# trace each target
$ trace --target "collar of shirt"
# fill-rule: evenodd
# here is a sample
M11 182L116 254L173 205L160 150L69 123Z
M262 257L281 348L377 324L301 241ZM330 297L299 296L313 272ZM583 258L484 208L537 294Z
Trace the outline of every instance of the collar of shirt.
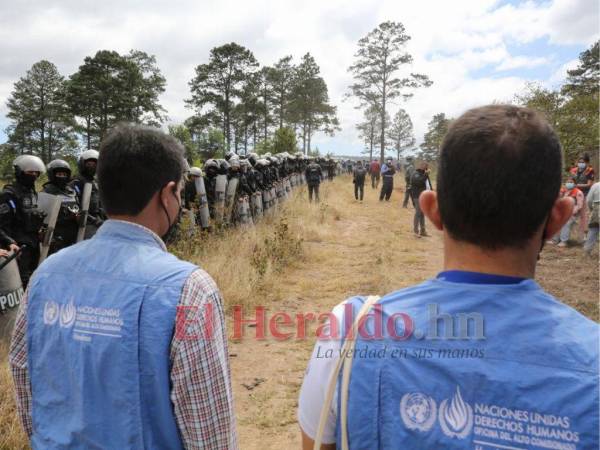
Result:
M147 243L158 247L167 252L167 248L162 239L158 235L148 228L142 225L128 221L109 219L103 223L96 235L105 236L116 236L131 240L134 240Z
M527 279L528 278L500 275L466 271L456 270L450 270L448 271L444 271L439 273L436 278L443 281L456 283L479 284L493 284L498 285L517 284Z

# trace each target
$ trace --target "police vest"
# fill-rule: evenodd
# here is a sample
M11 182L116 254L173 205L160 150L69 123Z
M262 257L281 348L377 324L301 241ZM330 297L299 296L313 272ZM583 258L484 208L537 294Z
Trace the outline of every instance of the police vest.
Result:
M376 321L369 319L363 336L359 334L354 353L348 403L348 435L350 449L400 448L405 449L584 449L599 448L598 325L548 295L531 279L514 285L475 285L445 282L437 279L386 296L379 302L383 338L370 340L368 336L376 336ZM365 299L355 298L350 301L355 317ZM338 416L337 443L341 444L340 421Z
M108 220L92 239L77 244L51 256L39 267L30 283L27 316L28 363L33 397L31 411L33 424L32 449L178 449L182 447L170 397L170 344L173 336L177 307L185 281L196 267L164 251L152 235L132 224Z

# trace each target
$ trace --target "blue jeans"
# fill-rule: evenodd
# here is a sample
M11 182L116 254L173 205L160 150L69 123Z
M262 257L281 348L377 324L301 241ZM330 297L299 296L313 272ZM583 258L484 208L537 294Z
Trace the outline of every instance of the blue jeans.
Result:
M571 217L565 224L562 228L559 234L554 237L553 240L555 243L562 242L566 243L569 239L571 231L572 225L576 222L577 218L575 217Z
M590 227L588 231L587 238L587 239L584 245L584 251L587 253L591 253L595 245L598 240L600 228L596 226L597 227Z

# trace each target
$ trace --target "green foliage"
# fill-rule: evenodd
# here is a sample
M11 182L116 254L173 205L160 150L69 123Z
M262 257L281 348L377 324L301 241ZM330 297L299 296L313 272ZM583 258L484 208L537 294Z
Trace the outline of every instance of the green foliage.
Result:
M371 105L363 111L364 117L364 121L356 125L359 132L359 135L365 144L365 149L362 154L369 154L369 161L372 161L374 149L381 133L381 116L379 111L377 105ZM386 121L390 118L387 116Z
M18 155L18 153L12 145L8 144L0 144L0 179L4 181L8 181L13 177L14 173L13 165L13 161Z
M600 76L600 41L596 41L592 47L581 53L579 57L580 63L578 67L572 70L567 71L568 77L566 82L562 90L564 94L572 96L589 95L597 94L600 88L599 84Z
M271 102L273 109L273 114L278 128L283 128L284 124L290 117L289 104L291 100L292 90L294 85L296 68L292 65L292 56L285 56L278 61L272 68L266 68L266 81L271 92Z
M267 153L274 153L273 146L273 139L269 139L265 140L260 140L254 148L254 152L258 154L259 155L263 155Z
M169 134L174 137L184 146L187 160L190 165L193 165L196 160L198 159L199 155L198 149L196 143L192 140L192 136L190 131L185 125L179 124L181 125L169 125L168 130Z
M300 128L304 153L311 151L311 141L313 134L320 131L332 136L336 131L340 130L339 123L336 114L337 108L329 103L328 90L326 83L319 75L320 69L313 57L308 52L302 59L297 69L292 90L292 96L289 106L289 117L292 122L298 124Z
M412 56L405 51L405 46L410 38L402 24L398 22L387 21L382 23L367 35L359 40L355 63L348 69L354 78L354 82L349 88L349 96L354 96L360 101L360 107L375 107L380 115L380 159L383 160L385 153L388 122L387 111L388 103L392 100L400 97L406 100L412 96L412 89L430 86L432 83L426 75L417 73L411 73L401 78L397 75L401 67L412 64Z
M201 158L205 161L211 158L223 158L225 153L225 138L222 131L216 128L209 128L199 137L198 143Z
M303 246L303 240L297 236L294 236L289 227L286 217L284 215L275 226L274 233L270 236L265 238L263 243L255 245L251 258L251 264L261 279L267 272L267 270L270 266L275 272L279 272L302 254Z
M600 73L599 50L599 45L597 41L591 48L581 53L579 67L569 71L566 83L560 90L550 90L535 84L527 85L526 90L514 99L517 103L537 110L543 114L559 136L563 149L566 164L570 164L586 151L596 155L598 149L600 122L598 114Z
M446 117L444 113L439 113L434 116L428 124L428 130L425 134L424 141L420 146L419 158L429 162L436 161L439 156L439 152L445 135L448 130L449 125L451 121Z
M402 153L406 150L413 147L415 143L415 139L413 133L413 125L409 115L402 109L400 109L395 116L390 128L388 131L388 137L390 144L396 151L398 161L400 158Z
M272 152L276 154L279 153L287 152L291 154L297 152L297 143L296 136L294 130L288 127L284 127L277 130L274 135L272 147Z
M227 151L231 149L231 140L232 116L235 100L241 97L249 77L256 72L258 64L252 52L244 47L232 42L212 49L210 55L208 63L199 65L195 68L196 75L190 82L191 98L186 101L188 106L196 110L196 115L201 116L207 112L205 110L207 106L214 108L218 115L213 115L212 125L217 125L217 120L222 126Z
M15 83L14 88L7 102L8 111L7 116L11 122L6 131L10 142L19 153L27 152L41 157L44 162L49 162L59 152L68 153L76 147L75 138L73 134L73 118L67 106L66 97L66 86L64 78L58 71L55 65L48 61L43 60L34 64L20 80Z
M165 89L166 82L157 65L155 57L136 50L131 50L129 54L123 56L115 51L101 50L93 56L86 57L76 73L71 76L68 83L68 102L71 110L78 120L78 131L84 135L85 144L88 149L96 147L108 129L122 121L152 125L158 125L166 119L165 110L159 103L158 97Z

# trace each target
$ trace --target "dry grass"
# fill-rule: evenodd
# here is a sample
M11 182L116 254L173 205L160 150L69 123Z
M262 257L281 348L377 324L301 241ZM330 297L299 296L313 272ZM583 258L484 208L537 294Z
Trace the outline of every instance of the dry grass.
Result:
M0 450L16 450L29 448L26 437L20 425L16 412L12 386L12 379L7 361L7 346L0 343L0 357L2 358L0 366Z

